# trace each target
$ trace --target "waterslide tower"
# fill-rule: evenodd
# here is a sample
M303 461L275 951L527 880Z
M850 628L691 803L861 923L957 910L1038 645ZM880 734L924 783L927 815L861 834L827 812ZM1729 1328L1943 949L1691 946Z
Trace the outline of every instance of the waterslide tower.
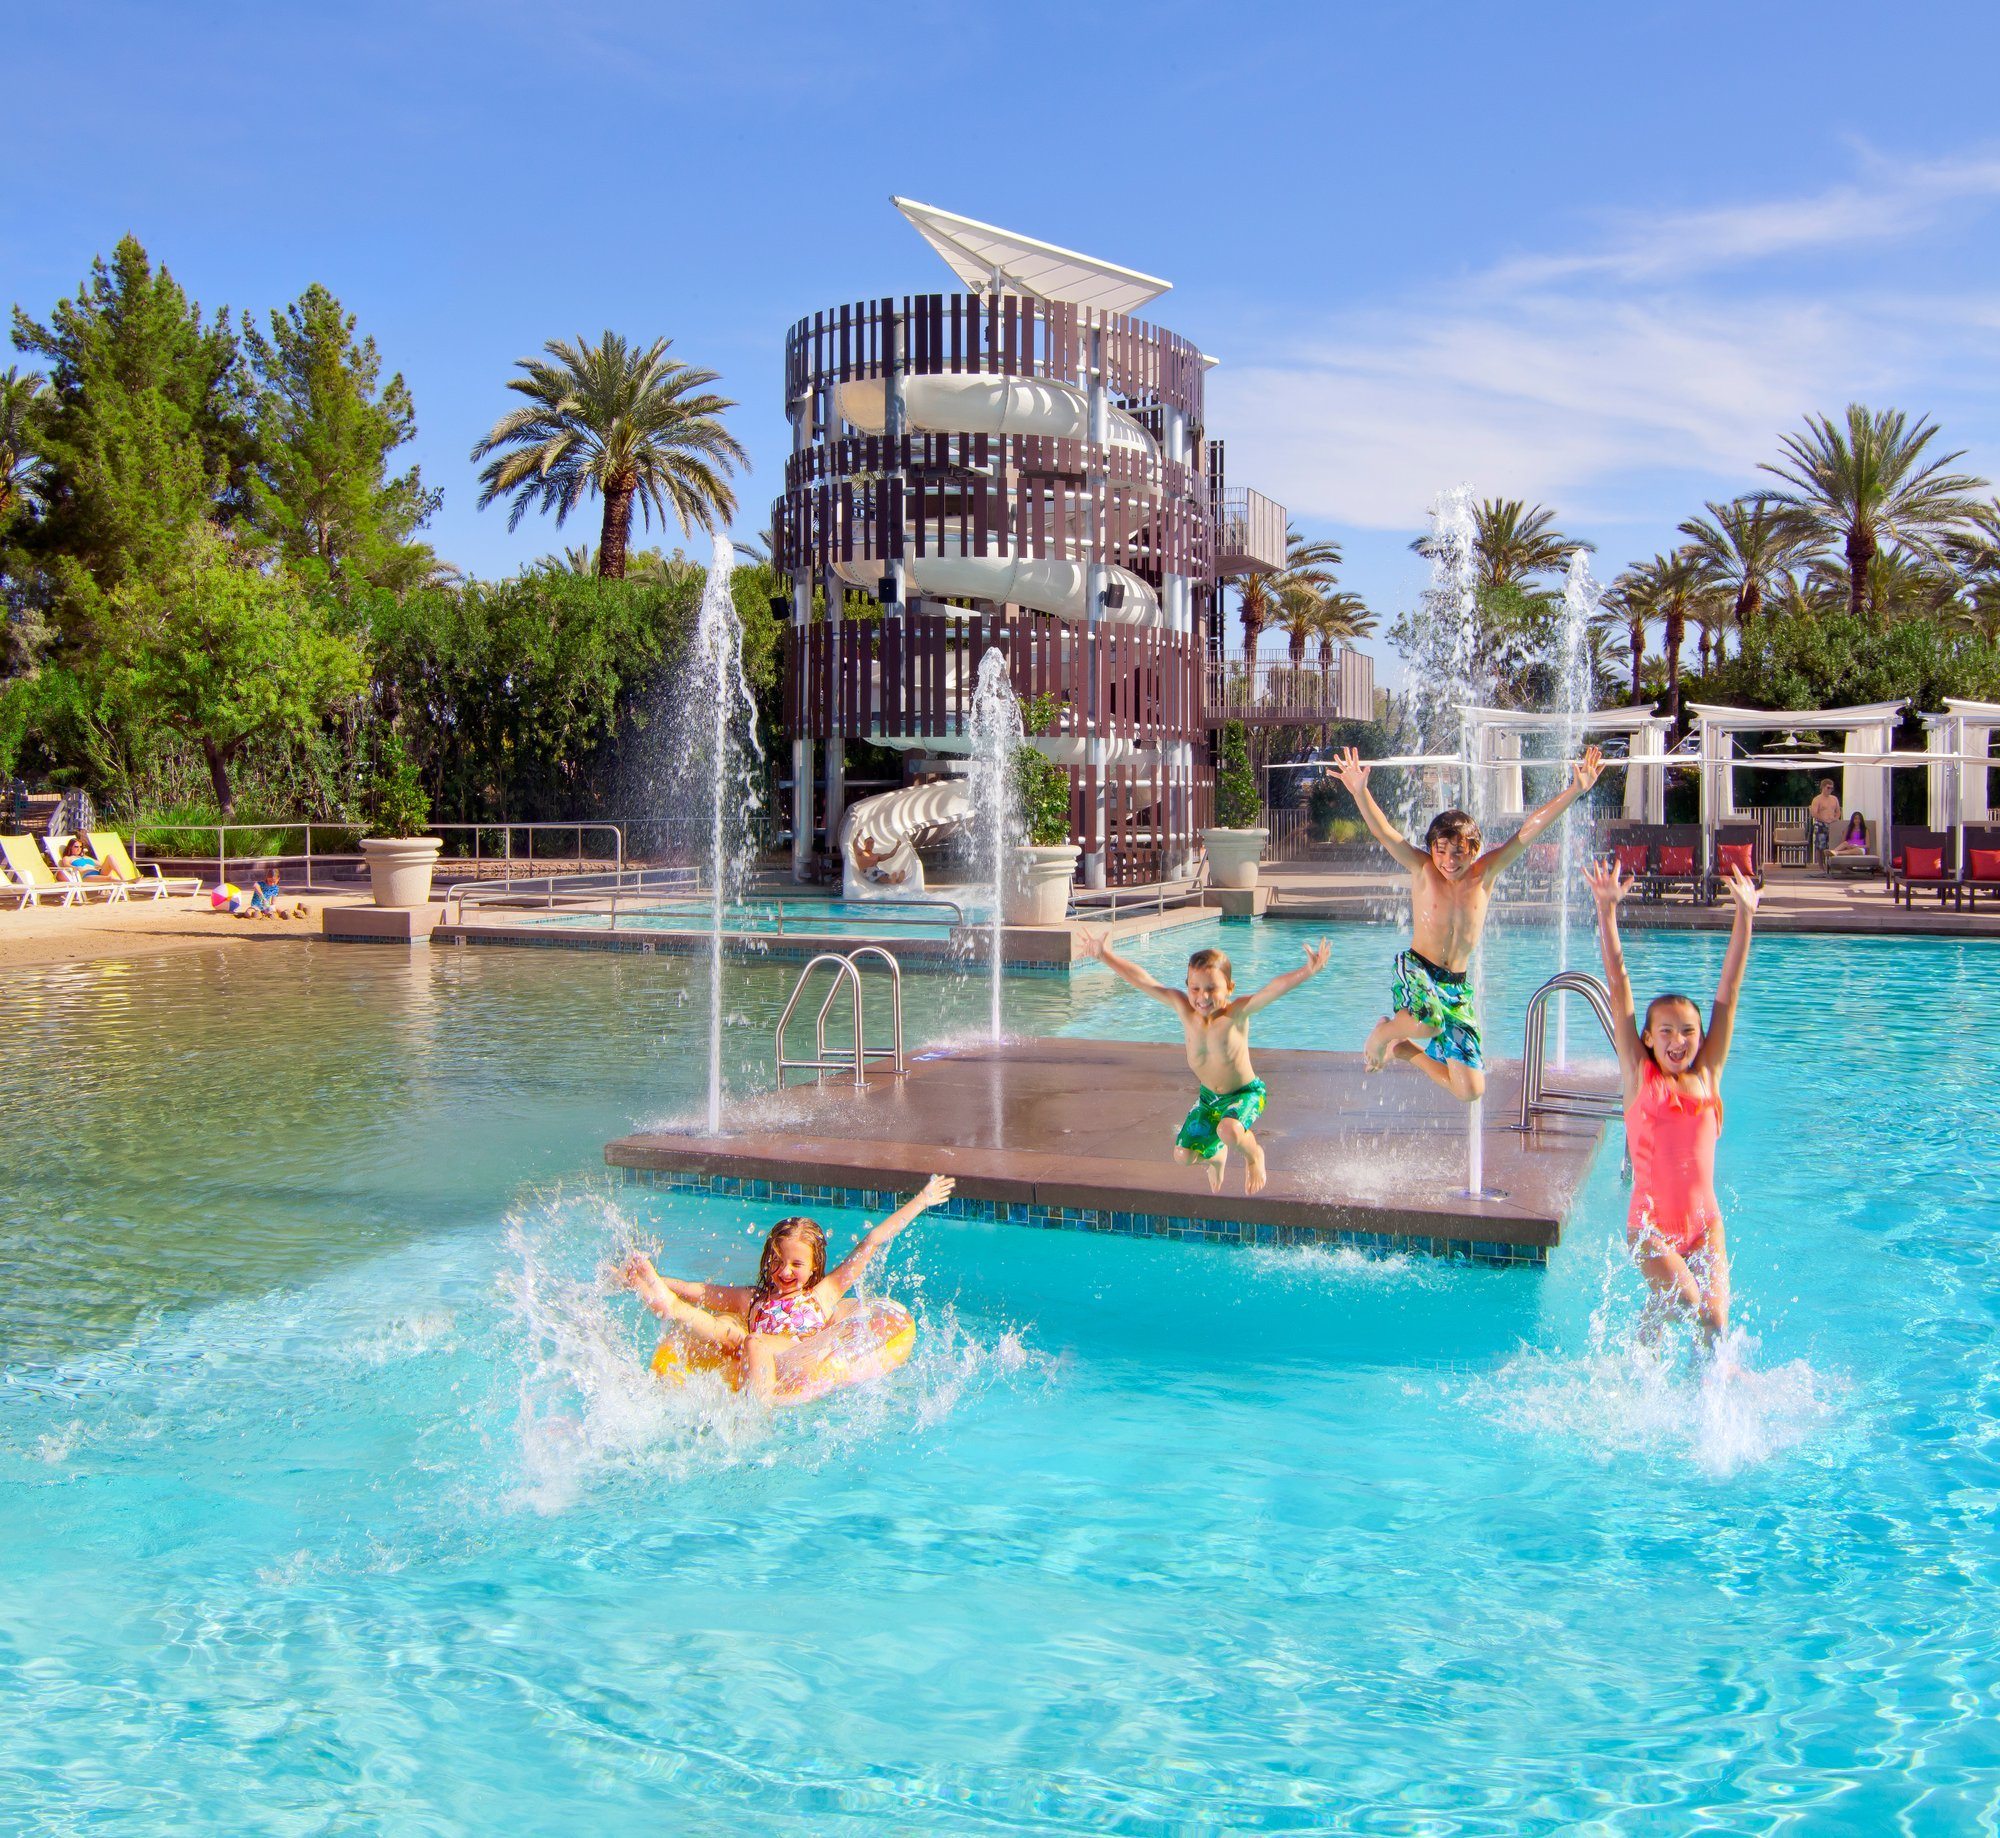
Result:
M1086 886L1154 881L1184 869L1211 814L1214 778L1207 713L1218 592L1225 579L1281 566L1287 514L1276 502L1225 486L1220 443L1207 439L1203 377L1213 361L1181 336L1132 315L1169 289L1169 282L899 197L897 207L950 268L965 291L878 297L813 313L788 332L784 388L794 439L772 525L775 566L793 582L786 674L795 870L807 873L816 831L833 844L846 802L845 742L860 738L930 759L963 753L979 658L998 644L1020 697L1053 696L1060 714L1040 747L1072 773L1072 829ZM860 617L851 593L873 601Z

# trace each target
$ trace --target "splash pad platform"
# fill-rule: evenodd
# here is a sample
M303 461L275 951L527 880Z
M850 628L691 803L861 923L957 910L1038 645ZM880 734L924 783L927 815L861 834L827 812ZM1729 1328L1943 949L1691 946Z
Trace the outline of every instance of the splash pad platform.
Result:
M1172 1138L1195 1092L1178 1045L1034 1037L940 1048L912 1056L905 1076L872 1070L862 1090L846 1074L732 1103L726 1135L657 1128L608 1143L604 1159L640 1185L883 1213L935 1171L959 1182L946 1214L1034 1226L1234 1244L1328 1243L1511 1263L1544 1263L1599 1147L1605 1126L1596 1118L1542 1116L1526 1135L1510 1127L1519 1112L1521 1070L1515 1061L1490 1065L1484 1115L1485 1198L1467 1197L1467 1110L1407 1067L1367 1075L1359 1054L1261 1049L1255 1059L1272 1101L1257 1130L1271 1169L1263 1192L1245 1196L1240 1159L1231 1157L1223 1193L1210 1193L1204 1170L1171 1161Z

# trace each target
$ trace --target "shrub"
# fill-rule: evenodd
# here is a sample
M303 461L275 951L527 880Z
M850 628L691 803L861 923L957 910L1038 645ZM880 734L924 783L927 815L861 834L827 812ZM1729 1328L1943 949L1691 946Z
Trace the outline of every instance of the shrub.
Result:
M371 834L386 837L413 837L422 834L430 816L430 805L415 764L395 729L384 727L377 742L373 775L366 798Z
M1016 788L1024 840L1029 846L1050 847L1071 841L1071 779L1069 771L1042 756L1030 746L1022 746L1015 760ZM1057 732L1063 705L1058 697L1047 693L1029 699L1022 707L1023 733L1034 737Z
M1215 818L1218 828L1245 829L1258 827L1262 814L1262 802L1258 792L1256 777L1249 760L1246 731L1240 722L1231 722L1225 727L1218 760L1215 797Z

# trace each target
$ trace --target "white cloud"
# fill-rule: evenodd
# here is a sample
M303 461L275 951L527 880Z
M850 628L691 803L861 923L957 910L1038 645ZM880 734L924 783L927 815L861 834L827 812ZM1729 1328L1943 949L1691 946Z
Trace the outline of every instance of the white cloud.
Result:
M1698 497L1742 487L1804 413L1869 398L1945 415L1952 392L1991 370L1997 312L1992 299L1881 298L1865 270L1849 285L1765 286L1754 294L1701 277L1707 271L1935 228L1953 208L2000 194L2000 159L1878 169L1868 181L1802 200L1717 209L1629 225L1602 249L1507 263L1453 289L1449 300L1355 310L1243 366L1226 365L1210 378L1213 421L1229 433L1232 476L1281 498L1304 518L1370 528L1413 529L1439 486L1464 478L1483 492L1558 503L1569 528L1600 518L1677 521L1689 503L1635 503L1637 487L1659 499L1663 475L1683 475ZM1987 429L1948 424L1953 444L1993 450Z

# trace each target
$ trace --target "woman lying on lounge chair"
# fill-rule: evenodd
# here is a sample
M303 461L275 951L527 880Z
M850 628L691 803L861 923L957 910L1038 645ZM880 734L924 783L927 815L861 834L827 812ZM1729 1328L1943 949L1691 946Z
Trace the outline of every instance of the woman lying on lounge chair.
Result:
M79 832L70 836L64 844L55 864L58 872L66 879L77 881L117 881L120 877L107 865L100 862L87 837Z
M1850 814L1845 832L1840 839L1832 844L1829 855L1856 855L1868 853L1868 843L1866 821L1861 811L1857 810Z

